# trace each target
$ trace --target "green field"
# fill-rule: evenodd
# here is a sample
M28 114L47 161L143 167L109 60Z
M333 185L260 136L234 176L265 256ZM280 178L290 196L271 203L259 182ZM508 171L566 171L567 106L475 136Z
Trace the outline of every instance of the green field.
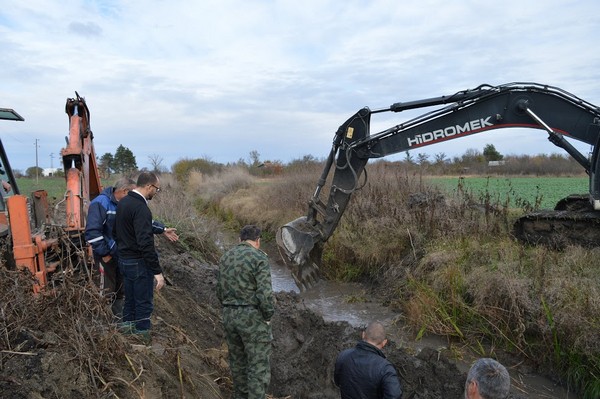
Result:
M511 206L518 206L518 202L526 201L531 204L535 204L536 200L540 203L540 209L551 209L561 199L571 194L587 194L589 190L589 179L585 177L468 177L461 178L455 177L425 177L427 181L449 193L457 193L460 179L464 190L470 192L476 199L489 194L491 201L503 203L508 199ZM37 179L31 178L20 178L16 180L22 194L27 195L38 189L43 189L47 191L50 198L61 199L64 195L66 185L64 177L56 177L52 178L45 177ZM110 182L103 182L103 186L110 185Z
M50 199L50 200L57 199L61 200L64 196L66 188L66 182L64 177L40 177L39 179L31 178L17 178L17 184L21 194L28 196L34 191L41 189L46 190ZM106 182L102 181L103 186L111 185L112 181Z
M519 202L526 201L531 204L535 204L538 200L541 209L552 209L559 200L571 194L589 194L589 177L513 177L509 178L501 177L467 177L463 178L453 177L432 177L426 179L434 185L449 193L456 193L459 187L459 179L462 179L463 189L469 191L476 199L489 194L491 200L506 204L507 198L510 206L518 206Z
M29 196L31 192L42 189L48 192L49 196L54 197L63 196L66 187L65 178L49 178L43 177L36 180L35 178L18 178L17 181L18 188L21 194L24 195Z

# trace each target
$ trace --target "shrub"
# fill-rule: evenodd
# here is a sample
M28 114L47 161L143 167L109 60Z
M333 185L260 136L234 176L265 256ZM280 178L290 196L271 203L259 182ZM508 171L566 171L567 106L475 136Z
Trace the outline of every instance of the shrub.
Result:
M177 228L180 240L192 252L209 261L216 262L221 254L217 241L223 226L213 218L204 216L196 210L192 196L186 194L182 185L171 175L164 173L161 177L161 191L150 203L154 218L163 222L169 227Z
M172 172L177 180L182 183L186 182L189 177L191 172L194 171L198 172L204 175L212 175L222 170L224 165L216 163L204 158L196 159L190 159L186 158L178 161L172 166Z

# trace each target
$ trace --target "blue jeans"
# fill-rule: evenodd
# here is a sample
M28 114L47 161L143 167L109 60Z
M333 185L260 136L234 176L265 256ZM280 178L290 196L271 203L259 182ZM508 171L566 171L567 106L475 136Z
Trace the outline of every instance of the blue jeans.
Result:
M145 263L143 259L119 259L119 269L123 278L124 293L125 297L123 311L123 322L135 322L135 326L138 331L144 331L149 330L151 326L150 317L153 311L153 302L154 276Z

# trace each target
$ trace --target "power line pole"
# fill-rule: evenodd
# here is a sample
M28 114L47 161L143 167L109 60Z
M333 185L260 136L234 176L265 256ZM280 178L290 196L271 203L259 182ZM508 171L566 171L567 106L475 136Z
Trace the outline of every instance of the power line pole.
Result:
M40 140L36 138L35 141L36 160L36 185L39 184L39 175L38 156L38 141Z
M51 164L51 169L53 169L53 162L54 154L52 153L50 154Z

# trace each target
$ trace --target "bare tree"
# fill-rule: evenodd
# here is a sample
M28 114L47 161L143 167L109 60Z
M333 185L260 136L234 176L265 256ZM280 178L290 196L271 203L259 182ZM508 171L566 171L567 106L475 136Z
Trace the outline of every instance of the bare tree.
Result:
M148 158L152 166L152 171L156 173L161 172L162 168L162 164L164 160L163 157L157 154L154 153L150 155L149 154Z
M442 164L446 163L447 158L445 153L443 152L439 152L434 155L436 165L437 164Z
M258 151L256 150L252 150L249 155L250 159L250 166L253 167L257 167L262 163L260 160L260 155Z
M429 164L429 155L428 155L425 153L418 153L417 156L417 163L422 166L425 166Z

